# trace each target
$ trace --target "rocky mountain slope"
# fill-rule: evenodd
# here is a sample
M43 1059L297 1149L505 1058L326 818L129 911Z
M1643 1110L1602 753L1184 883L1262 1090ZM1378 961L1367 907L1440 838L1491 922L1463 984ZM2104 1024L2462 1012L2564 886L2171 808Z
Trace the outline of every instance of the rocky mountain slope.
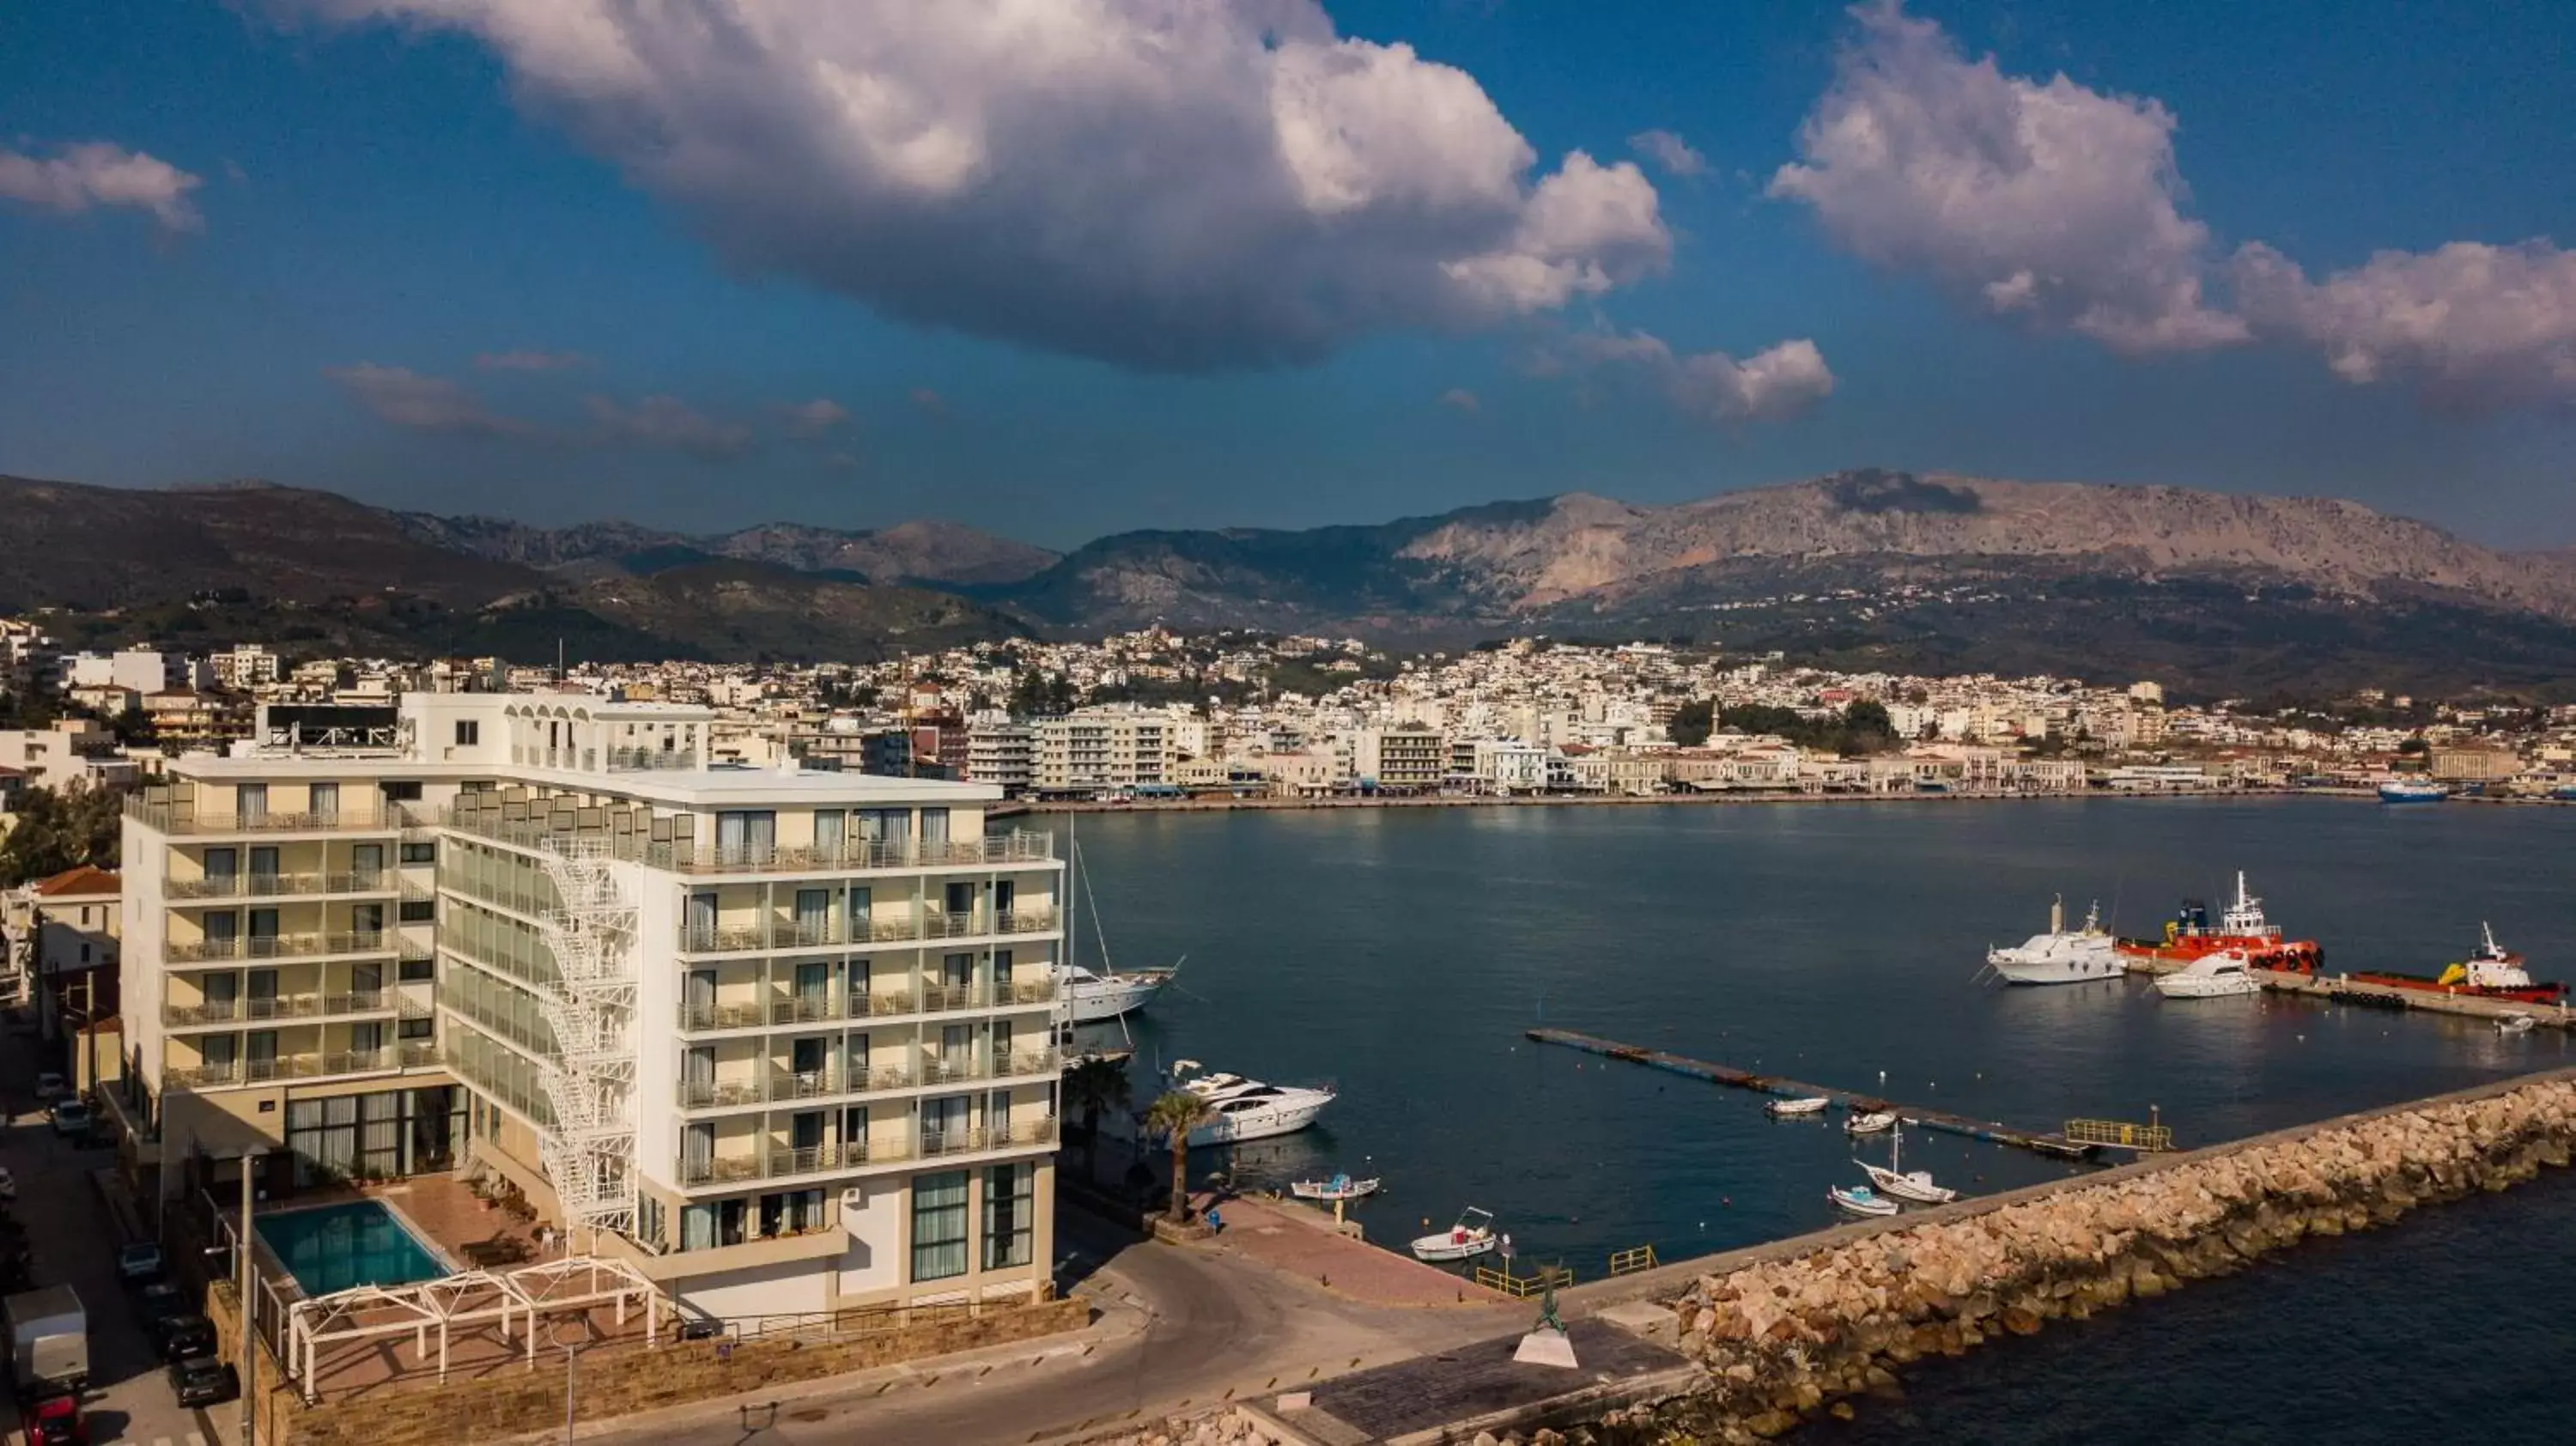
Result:
M858 580L942 586L1006 585L1028 578L1055 562L1059 554L955 523L920 519L881 529L845 530L791 523L768 523L723 534L691 535L611 520L549 529L497 518L408 512L392 514L398 527L422 543L483 558L596 577L618 572L643 574L669 567L722 559L766 563L796 571L844 573Z

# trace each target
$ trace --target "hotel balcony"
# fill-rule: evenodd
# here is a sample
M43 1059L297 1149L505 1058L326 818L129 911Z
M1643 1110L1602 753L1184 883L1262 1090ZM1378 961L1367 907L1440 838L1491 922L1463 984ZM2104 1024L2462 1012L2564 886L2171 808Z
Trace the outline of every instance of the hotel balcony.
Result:
M401 888L392 868L371 873L314 873L238 874L167 880L162 889L164 898L172 903L221 902L228 905L258 899L346 896L392 896Z
M652 842L636 835L611 837L617 855L687 875L729 875L847 873L908 869L979 868L1007 865L1045 866L1056 863L1054 835L1041 830L1019 830L980 838L942 842L850 840L834 845L721 847L712 843ZM438 815L442 827L516 847L543 850L567 837L549 825L448 809ZM389 814L388 829L409 826L416 821Z
M1005 1127L925 1132L911 1140L822 1145L800 1149L780 1147L746 1154L721 1154L709 1159L681 1161L678 1183L690 1187L760 1182L834 1173L883 1163L962 1156L1056 1144L1059 1121L1049 1118Z
M736 954L912 943L916 942L1052 935L1059 927L1059 916L1050 908L1022 908L998 917L986 910L952 913L935 910L869 918L848 926L839 921L817 924L782 918L763 923L690 929L684 932L679 949L684 956Z
M176 1029L225 1026L246 1022L282 1020L319 1020L340 1017L397 1013L398 1002L392 990L381 990L332 994L303 994L265 998L241 998L192 1004L166 1003L161 1010L164 1025Z
M874 1066L863 1073L834 1068L809 1071L771 1070L751 1078L680 1082L676 1090L678 1106L685 1110L718 1110L983 1081L1026 1079L1055 1073L1071 1061L1071 1053L1059 1049L1014 1052L998 1058L954 1063L926 1057L916 1063Z
M686 1006L681 1010L681 1029L694 1034L891 1018L909 1015L1029 1008L1052 1005L1062 992L1051 971L1049 975L997 989L979 986L936 986L820 997L799 997L774 990L770 999Z
M199 1089L247 1086L283 1080L326 1078L331 1076L374 1074L440 1067L438 1047L428 1042L412 1042L370 1050L282 1055L264 1059L240 1059L223 1063L167 1068L162 1075L163 1087Z
M398 945L394 934L388 930L356 933L324 932L235 937L170 943L163 950L166 963L184 965L284 958L311 958L394 953Z
M271 835L313 833L395 833L405 826L401 814L395 809L358 808L319 812L270 811L252 814L205 812L136 800L127 803L125 817L168 835Z

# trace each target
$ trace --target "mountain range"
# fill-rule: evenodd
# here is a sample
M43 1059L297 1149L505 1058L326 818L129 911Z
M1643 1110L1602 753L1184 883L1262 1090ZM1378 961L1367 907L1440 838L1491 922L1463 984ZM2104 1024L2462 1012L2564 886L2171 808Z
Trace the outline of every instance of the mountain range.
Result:
M2328 692L2365 685L2452 692L2483 686L2556 697L2576 683L2576 555L2504 552L2343 500L2226 495L2178 488L2026 482L1866 469L1662 507L1575 493L1366 526L1121 532L1061 555L948 522L846 531L784 522L701 536L608 521L551 530L499 519L388 511L325 492L258 485L148 492L0 478L0 611L56 604L173 642L208 628L270 626L292 644L552 656L558 638L581 657L842 657L1026 634L1076 636L1140 626L1349 632L1428 647L1522 632L1598 638L1679 635L1849 668L2159 677L2190 692Z

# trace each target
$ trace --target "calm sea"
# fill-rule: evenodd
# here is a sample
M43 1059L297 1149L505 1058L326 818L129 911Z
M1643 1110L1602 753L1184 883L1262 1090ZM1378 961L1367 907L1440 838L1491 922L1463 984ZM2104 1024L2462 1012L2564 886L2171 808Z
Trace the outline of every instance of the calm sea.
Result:
M2467 952L2482 920L2551 978L2576 965L2576 915L2564 882L2576 810L2382 806L2346 800L2073 800L2043 802L1391 810L1081 817L1077 831L1113 960L1127 966L1185 963L1179 983L1132 1025L1140 1075L1180 1057L1274 1081L1329 1082L1343 1091L1317 1130L1194 1163L1268 1183L1343 1169L1389 1182L1359 1215L1377 1241L1398 1242L1472 1204L1495 1212L1527 1261L1561 1261L1589 1280L1613 1251L1651 1243L1666 1261L1815 1229L1838 1219L1824 1191L1859 1178L1836 1126L1766 1120L1755 1096L1526 1041L1523 1029L1547 1024L2023 1125L2053 1127L2070 1117L2163 1118L2189 1146L2572 1062L2576 1050L2556 1031L2508 1041L2480 1024L2269 999L2167 1002L2132 982L2009 990L1975 981L1984 949L2042 929L2052 893L2076 916L2095 898L2122 932L2151 933L2185 894L2218 901L2241 866L2277 922L2324 945L2329 968L2434 968ZM2490 1440L2541 1424L2530 1381L2566 1376L2576 1341L2504 1301L2563 1292L2531 1274L2574 1193L2555 1184L2480 1203L2089 1326L2012 1344L1924 1377L1902 1423L1886 1409L1834 1429L1843 1440L2257 1439L2320 1428L2341 1440L2413 1441L2474 1375L2475 1428ZM1915 1134L1905 1160L1973 1193L2055 1178L2073 1167L1955 1138ZM2094 1392L2151 1393L2166 1428L2065 1419L2080 1378ZM2356 1335L2349 1312L2386 1312L2381 1335ZM2209 1355L2244 1361L2241 1375L2210 1376ZM2440 1384L2417 1382L2416 1362L2442 1362ZM2347 1376L2325 1392L2320 1364Z

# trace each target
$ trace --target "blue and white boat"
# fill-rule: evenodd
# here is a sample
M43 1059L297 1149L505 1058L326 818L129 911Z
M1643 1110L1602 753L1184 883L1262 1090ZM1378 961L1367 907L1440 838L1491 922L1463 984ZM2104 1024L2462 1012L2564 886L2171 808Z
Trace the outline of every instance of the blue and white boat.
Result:
M2424 779L2392 779L2378 785L2378 796L2383 803L2397 804L2439 802L2448 798L2451 791L2446 785Z

